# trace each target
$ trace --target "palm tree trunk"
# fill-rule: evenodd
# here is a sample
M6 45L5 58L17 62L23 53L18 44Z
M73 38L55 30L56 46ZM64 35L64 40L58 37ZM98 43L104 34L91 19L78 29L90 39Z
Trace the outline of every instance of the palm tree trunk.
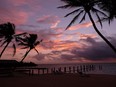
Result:
M32 49L29 49L24 56L20 62L24 62L23 61L26 57L27 55L31 50Z
M0 54L0 59L2 55L5 50L9 44L11 42L7 42L6 46L4 48Z
M105 38L97 28L93 19L90 12L88 12L89 17L95 30L102 39L112 48L112 49L116 54L116 48Z

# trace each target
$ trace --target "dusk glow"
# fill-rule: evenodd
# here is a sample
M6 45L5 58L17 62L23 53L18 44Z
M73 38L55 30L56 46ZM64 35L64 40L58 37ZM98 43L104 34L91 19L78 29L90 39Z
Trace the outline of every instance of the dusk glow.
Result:
M70 22L73 17L70 16L65 18L64 16L71 10L58 9L57 7L64 5L64 3L59 0L1 0L0 3L0 24L2 23L9 22L14 23L16 26L16 33L26 32L30 33L34 33L38 35L38 40L44 39L42 43L36 47L40 54L38 54L33 50L31 51L24 61L30 61L41 64L48 63L74 63L93 62L116 62L116 55L112 50L97 34L94 30L92 26L92 24L88 18L83 23L79 24L78 21L68 29L66 31L65 29ZM114 20L110 25L106 22L103 23L103 28L100 27L99 23L95 23L104 36L115 46L116 46L116 29L115 31L116 25L116 20ZM16 54L13 58L12 55L13 50L11 46L9 46L6 50L1 59L15 59L19 61L21 60L23 55L25 54L26 50L21 49L21 47L17 46L17 52ZM4 48L0 47L0 51Z

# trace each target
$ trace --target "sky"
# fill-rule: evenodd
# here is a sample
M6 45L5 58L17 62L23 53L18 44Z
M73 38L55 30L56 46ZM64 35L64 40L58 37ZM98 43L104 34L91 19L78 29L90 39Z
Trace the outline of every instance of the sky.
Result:
M95 62L116 62L116 55L111 49L97 34L92 26L92 25L88 17L86 17L86 19L83 23L79 24L78 21L67 30L65 30L66 27L74 16L73 15L66 18L64 16L68 13L72 11L74 9L58 9L57 7L64 5L64 3L59 0L0 0L0 24L7 22L10 22L15 24L16 28L16 33L20 33L24 32L33 33L38 35L38 40L44 39L42 43L36 47L39 52L39 54L37 54L35 50L32 50L29 54L24 61L33 62L40 64L67 63L76 63ZM116 32L115 28L116 20L114 20L110 25L106 22L103 23L103 27L102 30L100 26L97 22L96 24L102 34L115 46L116 46ZM13 50L11 45L9 45L9 46L3 54L1 59L12 59L20 61L25 53L27 49L24 49L24 50L17 46L17 52L16 54L13 58L12 55ZM0 52L3 48L4 47L0 47ZM96 20L95 16L92 17Z

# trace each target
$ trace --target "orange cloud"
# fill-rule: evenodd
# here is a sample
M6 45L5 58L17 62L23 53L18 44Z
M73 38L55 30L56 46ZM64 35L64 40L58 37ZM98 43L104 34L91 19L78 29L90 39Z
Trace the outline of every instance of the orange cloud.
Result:
M89 23L84 23L75 25L68 28L70 29L67 30L76 30L82 28L87 28L93 25L92 24L91 22L87 22Z
M60 41L55 43L54 44L52 48L54 50L70 50L75 47L79 48L83 48L81 47L83 46L75 41L63 41L65 42Z
M98 36L95 34L86 34L76 33L78 34L80 39L87 39L88 37L91 38L96 38Z

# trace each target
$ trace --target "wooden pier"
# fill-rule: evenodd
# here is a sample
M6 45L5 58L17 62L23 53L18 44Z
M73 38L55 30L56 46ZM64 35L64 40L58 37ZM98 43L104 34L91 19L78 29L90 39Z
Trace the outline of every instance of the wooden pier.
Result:
M36 72L39 76L41 70L42 73L41 74L47 74L48 72L48 68L18 68L14 71L21 72L25 72L30 75L34 75L35 74L34 71L38 71ZM46 72L47 73L45 73L45 72Z
M60 73L77 73L81 72L85 73L88 72L93 71L97 68L96 67L95 65L77 65L79 66L75 66L63 67L55 68L57 67L49 68L39 68L35 67L31 68L30 67L22 68L17 68L16 71L23 72L25 72L29 74L30 75L38 74L36 75L45 74L52 74L57 73L55 74ZM98 69L101 70L102 68L102 66L99 66Z

